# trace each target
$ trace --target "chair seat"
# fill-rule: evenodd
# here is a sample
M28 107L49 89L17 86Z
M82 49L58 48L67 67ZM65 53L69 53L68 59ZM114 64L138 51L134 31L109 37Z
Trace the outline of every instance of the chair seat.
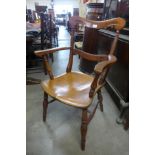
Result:
M83 73L77 72L69 72L71 73L67 73L58 77L55 77L54 80L46 80L41 83L41 85L44 91L50 96L64 103L75 107L84 108L88 107L91 103L92 102L92 98L89 98L89 96L90 86L93 80L93 77Z

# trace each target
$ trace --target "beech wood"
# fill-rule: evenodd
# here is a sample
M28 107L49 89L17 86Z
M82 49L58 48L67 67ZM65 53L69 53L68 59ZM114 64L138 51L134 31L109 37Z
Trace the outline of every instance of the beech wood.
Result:
M71 72L72 68L73 61L73 57L74 43L74 30L71 31L71 35L70 48L70 52L69 59L66 71L67 73L70 72Z
M81 149L84 150L85 150L86 137L87 131L88 120L87 113L87 109L83 109L82 112L82 117L81 130Z
M91 61L99 61L108 60L108 56L106 55L97 55L88 53L78 49L74 49L74 54L77 54L81 56L81 57Z
M80 72L72 71L73 72L65 73L62 75L58 76L51 80L52 79L48 79L41 82L41 86L44 91L50 96L65 104L79 108L86 108L90 106L93 100L94 99L90 98L89 97L90 86L93 80L93 76L88 75Z
M91 85L91 88L89 93L89 97L92 98L94 96L96 88L97 88L97 85L98 79L100 75L99 73L95 72L95 77Z
M102 73L105 68L111 65L117 61L117 58L116 57L112 55L108 55L108 59L109 60L100 62L95 66L94 71L97 73Z
M44 58L44 62L46 71L47 71L50 78L50 79L54 79L53 72L52 74L52 69L49 64L48 61L47 55L46 55L42 58Z
M33 52L37 55L35 56L42 57L47 54L51 54L57 51L66 50L70 49L70 47L57 47L55 48L48 49L42 50L40 50Z
M85 25L87 27L99 29L104 28L113 27L117 30L121 30L125 25L126 23L124 19L119 17L117 18L110 19L101 21L96 21L90 20L77 16L72 16L70 20L71 28L76 28L78 23Z
M114 55L116 47L118 41L119 35L119 31L116 31L116 35L112 43L111 48L109 54Z
M46 121L46 116L48 104L48 95L55 99L52 102L56 100L60 101L65 104L75 107L79 108L82 110L81 133L81 149L85 151L85 147L87 128L88 124L92 119L96 111L98 104L100 104L101 111L103 111L103 107L102 100L103 100L100 89L104 85L106 76L111 65L115 63L117 59L113 54L116 47L118 36L116 36L112 45L111 52L110 50L111 55L97 55L86 53L85 51L79 50L74 48L74 32L76 29L78 23L82 23L86 26L96 28L105 28L111 26L113 26L116 30L120 30L125 25L125 21L121 18L117 18L103 21L97 21L87 20L83 18L79 17L71 17L70 21L72 30L71 33L71 38L70 47L59 47L45 50L35 51L35 54L40 57L43 57L45 64L46 70L49 75L50 79L42 82L41 85L44 91L43 112L43 121ZM68 63L66 73L57 77L54 77L51 66L49 65L47 55L61 50L70 50L70 54ZM88 60L100 62L94 67L95 77L78 72L72 72L73 56L74 54L78 54L82 57ZM92 113L91 113L88 118L87 113L87 109L91 104L96 93L98 94L98 98L99 102L98 101Z

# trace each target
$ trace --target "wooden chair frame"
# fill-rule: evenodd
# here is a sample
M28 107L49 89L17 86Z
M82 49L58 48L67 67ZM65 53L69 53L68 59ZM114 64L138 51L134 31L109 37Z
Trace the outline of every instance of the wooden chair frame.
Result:
M68 63L66 71L66 74L72 72L73 56L73 55L77 54L81 57L88 60L93 61L98 61L99 63L95 66L94 71L95 75L90 87L89 96L89 98L93 100L93 98L97 93L98 101L92 113L88 115L88 108L91 104L87 106L83 107L74 106L81 109L82 109L82 113L81 132L81 149L85 151L85 147L87 128L88 124L89 124L93 117L96 111L98 104L100 105L100 109L103 113L103 104L102 102L103 98L101 93L101 89L104 85L106 76L111 65L115 63L116 62L116 58L117 57L113 56L116 46L119 34L119 30L121 30L125 25L125 20L121 18L116 18L108 20L102 21L97 21L87 20L83 18L79 17L71 17L70 21L71 29L71 40L70 47L61 47L49 49L44 50L36 51L35 52L36 55L43 58L44 60L47 72L51 80L55 80L53 73L52 74L52 69L48 62L48 54L64 50L70 50L69 62ZM74 48L74 33L76 29L78 23L86 25L85 26L98 29L112 27L115 29L117 33L115 37L108 55L96 55L84 52L84 51ZM43 113L43 121L46 121L46 116L48 104L48 98L49 94L44 89ZM56 96L52 96L50 97L54 98L51 102L58 100Z

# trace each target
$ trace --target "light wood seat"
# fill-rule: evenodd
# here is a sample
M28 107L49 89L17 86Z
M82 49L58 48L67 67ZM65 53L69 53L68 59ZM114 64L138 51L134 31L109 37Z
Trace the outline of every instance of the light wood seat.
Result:
M55 78L53 79L55 80L47 80L42 82L41 85L44 91L50 95L52 97L62 102L63 103L73 106L81 108L84 108L88 107L91 103L92 102L92 98L89 98L89 93L91 84L93 80L93 77L79 72L70 72Z
M43 57L45 66L50 79L42 82L41 85L44 92L43 109L43 120L45 123L46 119L47 110L49 102L47 97L49 96L55 99L50 102L57 100L65 104L78 108L82 110L81 133L81 150L85 150L86 135L87 131L87 127L94 115L98 105L100 105L101 112L103 112L103 106L102 99L103 101L101 90L105 83L105 79L111 66L116 62L117 58L113 55L115 50L119 34L119 30L120 30L124 27L125 23L124 19L120 18L116 18L108 20L102 21L93 21L89 20L79 17L75 16L70 18L71 34L70 47L60 47L48 49L37 51L34 52L39 57ZM96 55L88 53L80 49L75 48L74 36L76 29L77 31L78 24L83 24L88 27L99 29L101 28L114 27L117 32L108 55ZM61 52L63 50L70 50L68 64L66 69L66 73L57 77L53 76L52 69L48 62L48 54L52 54L57 51ZM83 73L79 72L72 71L73 56L77 54L86 60L98 62L94 69L94 76L87 75ZM92 113L88 115L88 109L92 102L96 94L97 94L98 101Z

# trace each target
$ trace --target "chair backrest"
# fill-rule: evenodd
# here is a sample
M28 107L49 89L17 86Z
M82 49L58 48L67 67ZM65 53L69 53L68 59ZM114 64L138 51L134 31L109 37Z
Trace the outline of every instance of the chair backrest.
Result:
M73 60L73 55L77 54L81 56L81 57L90 61L95 61L100 62L95 66L94 70L95 76L93 81L91 85L90 94L89 92L89 97L93 97L96 93L105 83L105 79L109 69L112 64L116 62L116 57L113 55L115 50L119 34L119 30L121 30L125 25L125 20L121 18L117 18L101 21L97 21L87 20L83 18L75 16L70 18L71 34L71 36L70 47L64 47L48 49L46 50L36 51L35 54L40 57L43 57L44 59L45 64L47 72L48 72L50 79L54 79L53 72L52 74L52 69L49 64L48 61L48 56L46 56L50 53L53 53L57 51L64 50L70 50L69 60L68 63L66 71L67 73L71 72L72 68ZM112 27L117 31L116 35L112 43L112 45L108 55L102 55L104 54L97 55L91 54L81 50L74 48L74 34L78 27L78 24L81 24L86 26L89 27L97 29Z
M71 35L70 50L70 55L68 65L66 71L67 72L71 72L73 60L73 55L77 54L81 56L81 57L90 61L94 61L101 62L97 64L94 69L95 77L93 82L92 83L89 95L91 97L93 97L99 88L100 89L105 83L105 79L109 69L112 64L116 62L116 58L117 57L113 56L115 51L119 35L119 31L125 26L125 20L121 18L115 18L107 20L101 21L94 21L85 19L81 17L75 16L70 18ZM111 48L109 52L109 55L96 55L88 53L78 49L74 48L74 35L77 30L78 32L79 23L81 27L81 25L84 25L86 27L88 27L96 29L105 29L110 27L116 30L116 36L115 36L111 46Z
M105 29L111 27L115 29L116 31L116 35L112 43L111 48L109 52L109 54L113 55L117 44L117 42L119 35L119 30L120 30L124 27L126 22L125 21L123 18L115 18L107 20L101 21L96 21L88 20L84 18L77 16L73 16L72 18L71 16L69 23L70 21L71 33L71 41L70 46L71 48L69 61L66 72L70 72L72 68L73 59L73 55L75 54L79 54L80 56L85 58L86 59L88 58L88 54L83 51L75 49L74 46L74 33L79 30L78 29L79 24L88 27L96 29ZM99 59L103 56L99 55L98 55L94 61L100 61L97 59ZM94 57L93 54L91 57ZM95 58L91 58L93 59Z

